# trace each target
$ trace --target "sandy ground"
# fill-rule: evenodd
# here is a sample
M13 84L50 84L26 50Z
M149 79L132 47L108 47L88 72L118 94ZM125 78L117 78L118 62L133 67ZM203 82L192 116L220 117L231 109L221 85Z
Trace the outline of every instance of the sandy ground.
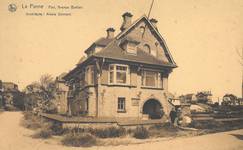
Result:
M48 140L33 139L30 137L34 131L24 128L20 125L20 121L23 116L21 112L5 112L0 114L0 150L72 150L74 149L81 150L79 149L106 150L110 149L115 150L122 150L126 149L135 150L156 150L154 149L164 150L168 149L169 150L243 150L243 130L238 130L227 132L213 134L194 137L184 137L172 139L168 140L169 139L158 139L150 141L146 141L145 143L139 144L135 144L115 146L105 146L97 147L97 146L86 148L80 148L66 147L59 144L54 139Z

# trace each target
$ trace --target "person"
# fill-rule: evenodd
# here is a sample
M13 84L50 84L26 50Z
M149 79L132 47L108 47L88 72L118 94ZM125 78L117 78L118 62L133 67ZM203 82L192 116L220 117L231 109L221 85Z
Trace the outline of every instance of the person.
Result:
M175 122L176 116L177 118L177 113L175 109L176 108L172 108L172 111L171 109L169 116L170 114L171 123L174 124Z

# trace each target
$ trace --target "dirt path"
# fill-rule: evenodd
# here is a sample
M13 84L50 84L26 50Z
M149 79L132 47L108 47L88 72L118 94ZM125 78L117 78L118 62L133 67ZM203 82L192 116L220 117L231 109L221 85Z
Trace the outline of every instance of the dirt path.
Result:
M149 142L141 144L136 144L125 146L110 146L102 147L80 148L76 148L66 147L58 144L52 140L45 140L33 139L29 136L33 134L33 131L24 128L20 126L20 121L22 117L22 112L5 112L0 114L0 150L74 150L72 149L78 150L82 149L103 150L111 149L114 150L135 150L133 149L140 150L153 150L157 149L162 150L162 149L177 150L243 150L243 130L237 130L228 132L199 136L196 137L180 138L169 140L158 139L157 142Z

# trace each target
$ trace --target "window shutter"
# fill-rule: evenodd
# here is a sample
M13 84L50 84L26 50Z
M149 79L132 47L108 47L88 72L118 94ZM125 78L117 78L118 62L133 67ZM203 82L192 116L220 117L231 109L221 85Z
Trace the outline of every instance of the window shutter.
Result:
M101 84L108 84L108 75L109 71L108 70L108 66L107 65L103 67L101 77Z
M130 81L132 86L137 86L137 69L135 67L131 67L130 69L131 75Z

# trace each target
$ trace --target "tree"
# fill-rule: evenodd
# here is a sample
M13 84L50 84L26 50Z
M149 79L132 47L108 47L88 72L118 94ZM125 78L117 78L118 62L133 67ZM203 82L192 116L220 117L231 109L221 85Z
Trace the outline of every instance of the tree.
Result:
M222 105L240 105L240 102L239 99L237 98L238 97L232 94L225 94L223 97Z
M54 98L55 90L56 92L55 83L52 76L48 74L46 74L41 76L39 81L38 82L34 82L29 85L26 86L25 91L26 94L25 99L25 104L27 108L32 109L36 107L38 107L44 111L47 109L47 111L50 107L48 106L51 106L51 108L55 109L51 101Z
M237 56L238 54L239 60L238 61L241 66L243 66L243 49L242 47L242 52L241 52L238 50L236 50Z

